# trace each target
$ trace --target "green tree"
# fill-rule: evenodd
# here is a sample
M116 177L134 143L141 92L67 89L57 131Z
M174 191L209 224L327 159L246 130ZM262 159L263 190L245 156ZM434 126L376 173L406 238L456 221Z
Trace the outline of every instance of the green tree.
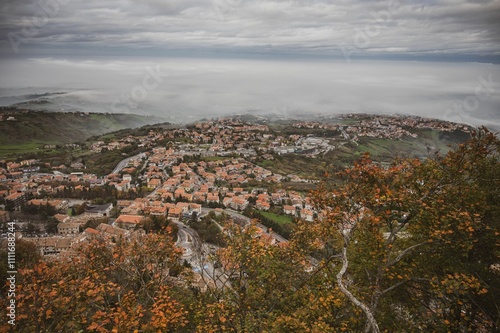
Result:
M56 234L57 232L57 227L59 223L59 222L56 218L52 217L50 217L45 224L45 231L50 234Z

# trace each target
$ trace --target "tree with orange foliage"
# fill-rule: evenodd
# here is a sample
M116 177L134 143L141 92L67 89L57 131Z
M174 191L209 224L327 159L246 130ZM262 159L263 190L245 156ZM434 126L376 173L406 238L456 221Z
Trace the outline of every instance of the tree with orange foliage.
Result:
M300 222L288 243L277 244L253 222L242 228L229 222L224 224L225 244L211 260L222 265L218 269L224 272L223 285L207 282L207 291L196 288L189 273L180 266L181 250L175 247L171 233L141 235L115 240L98 237L77 249L76 256L58 261L39 262L37 258L19 267L15 332L246 332L298 333L353 332L492 332L499 331L500 267L500 140L491 133L481 129L472 139L446 154L423 160L398 160L387 167L376 163L367 156L338 174L333 185L325 182L313 195L318 211L318 219L313 222ZM8 331L10 326L3 325L0 331ZM1 308L0 315L5 316L5 307Z
M69 259L49 262L41 262L33 267L20 270L17 297L16 332L153 332L174 329L180 329L186 325L186 312L182 304L173 298L176 280L169 275L169 271L178 264L181 251L175 247L171 236L148 234L120 240L116 244L105 238L96 238L78 248L77 254Z
M495 304L500 299L498 270L493 269L500 261L497 241L500 229L498 215L500 204L499 190L500 186L499 139L483 129L477 136L445 156L423 161L415 160L397 161L387 168L373 162L367 156L338 175L342 182L333 189L322 187L314 194L315 202L322 213L318 223L311 226L320 250L326 255L323 260L336 269L331 278L350 302L364 313L364 330L359 325L352 330L369 332L392 331L453 331L462 332L493 331L498 329L499 311Z
M227 247L219 249L217 257L227 278L223 295L217 290L210 290L206 295L204 306L207 311L200 311L199 323L197 327L197 332L260 332L270 328L277 316L287 313L296 306L295 298L300 279L306 274L303 263L286 247L276 245L271 238L258 228L255 222L243 228L229 223L225 225L225 234Z

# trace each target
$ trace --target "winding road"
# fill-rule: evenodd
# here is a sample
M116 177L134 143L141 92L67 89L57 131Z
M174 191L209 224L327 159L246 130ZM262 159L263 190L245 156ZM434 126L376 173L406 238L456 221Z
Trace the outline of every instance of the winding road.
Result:
M146 155L146 153L141 153L127 158L119 162L111 174L115 174L119 173L122 169L126 167L131 160L137 159L141 159L145 157Z

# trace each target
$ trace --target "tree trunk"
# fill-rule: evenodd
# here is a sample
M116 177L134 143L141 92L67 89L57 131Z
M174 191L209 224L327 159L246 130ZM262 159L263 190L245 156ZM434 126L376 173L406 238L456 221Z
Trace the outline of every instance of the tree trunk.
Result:
M368 306L357 299L347 288L344 284L343 279L344 275L346 272L349 264L347 256L347 248L348 240L344 239L344 246L342 250L342 267L337 276L337 282L341 291L348 297L351 302L362 309L365 314L367 318L367 326L364 332L369 332L370 330L375 333L381 333L377 323L371 310Z

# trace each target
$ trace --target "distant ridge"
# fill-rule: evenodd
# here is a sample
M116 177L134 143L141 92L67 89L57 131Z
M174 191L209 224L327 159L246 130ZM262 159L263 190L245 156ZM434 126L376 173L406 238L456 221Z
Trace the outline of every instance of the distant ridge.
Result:
M130 114L92 113L78 112L55 112L33 111L22 111L12 108L0 108L0 151L1 155L38 148L44 145L52 145L65 144L84 141L90 137L128 128L135 128L165 122L163 118Z

